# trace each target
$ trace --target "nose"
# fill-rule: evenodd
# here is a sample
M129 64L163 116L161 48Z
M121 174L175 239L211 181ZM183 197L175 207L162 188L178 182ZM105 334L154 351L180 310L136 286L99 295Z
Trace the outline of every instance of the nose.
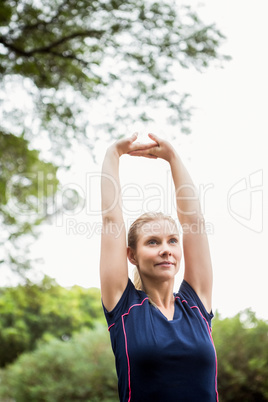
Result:
M166 255L170 256L171 254L171 252L168 246L169 245L164 245L162 249L160 250L159 255L162 256L166 256Z

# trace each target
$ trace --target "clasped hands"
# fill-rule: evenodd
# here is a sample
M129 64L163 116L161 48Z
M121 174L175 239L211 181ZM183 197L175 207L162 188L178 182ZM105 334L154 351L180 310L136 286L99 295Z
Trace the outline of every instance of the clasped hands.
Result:
M171 144L168 141L161 139L155 135L150 133L148 136L153 142L143 143L136 142L138 136L137 132L130 137L118 141L115 145L117 149L119 156L126 154L133 156L140 156L155 159L160 158L170 162L171 158L175 155L175 151Z

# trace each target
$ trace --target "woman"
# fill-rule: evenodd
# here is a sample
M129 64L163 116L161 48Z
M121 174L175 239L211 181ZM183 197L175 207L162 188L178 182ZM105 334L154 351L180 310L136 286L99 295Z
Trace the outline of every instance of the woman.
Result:
M179 156L171 144L149 133L152 142L145 144L136 143L137 133L130 138L120 140L108 148L103 164L101 189L103 222L100 268L102 301L109 328L112 346L116 360L120 401L147 402L174 402L183 401L210 402L218 400L217 385L217 369L216 354L211 335L211 325L212 269L208 242L198 197L192 181ZM176 192L176 201L178 218L183 230L183 245L180 238L174 219L161 213L148 213L141 216L130 227L127 244L121 204L119 176L119 157L124 154L152 158L162 158L169 163ZM184 278L178 293L173 293L174 280L179 268L183 250L185 262ZM127 258L136 268L134 283L129 279Z

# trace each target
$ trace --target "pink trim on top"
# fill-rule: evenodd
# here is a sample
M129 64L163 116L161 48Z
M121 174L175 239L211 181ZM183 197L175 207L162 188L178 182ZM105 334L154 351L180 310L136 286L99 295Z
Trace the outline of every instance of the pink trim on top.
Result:
M130 307L127 313L126 313L121 316L124 335L125 341L125 347L127 360L128 366L128 379L129 391L129 395L128 402L132 401L131 400L131 387L130 370L130 364L128 352L127 343L127 337L124 322L124 316L128 315L130 311L133 307L141 306L144 302L144 301L149 299L148 298L147 296L145 299L144 298L140 304L135 304L131 306Z
M116 324L115 323L111 324L108 328L108 331L110 331L110 328Z
M211 328L209 326L208 322L201 312L198 306L190 306L191 310L192 309L196 308L201 316L205 321L208 329L210 339L212 343L214 349L215 357L216 368L215 375L215 388L217 400L217 402L219 401L217 386L217 357L216 350L212 336L211 332ZM181 302L186 302L187 304L189 303L185 300L181 300ZM178 298L180 299L180 297L175 297Z

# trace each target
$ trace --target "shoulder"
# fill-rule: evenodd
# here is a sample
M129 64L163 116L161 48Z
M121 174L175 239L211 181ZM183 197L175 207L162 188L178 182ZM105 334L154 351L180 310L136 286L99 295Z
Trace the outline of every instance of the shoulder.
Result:
M116 305L111 311L107 311L104 305L103 306L104 313L108 324L109 325L116 321L123 315L128 313L133 307L138 305L143 304L144 301L148 299L147 295L142 291L136 289L133 283L129 277L127 285L120 299Z
M178 292L176 295L181 301L182 303L186 303L190 309L195 309L200 313L201 317L205 318L209 323L210 323L213 317L214 316L212 311L208 312L205 307L200 298L195 291L187 281L183 280L181 284Z

